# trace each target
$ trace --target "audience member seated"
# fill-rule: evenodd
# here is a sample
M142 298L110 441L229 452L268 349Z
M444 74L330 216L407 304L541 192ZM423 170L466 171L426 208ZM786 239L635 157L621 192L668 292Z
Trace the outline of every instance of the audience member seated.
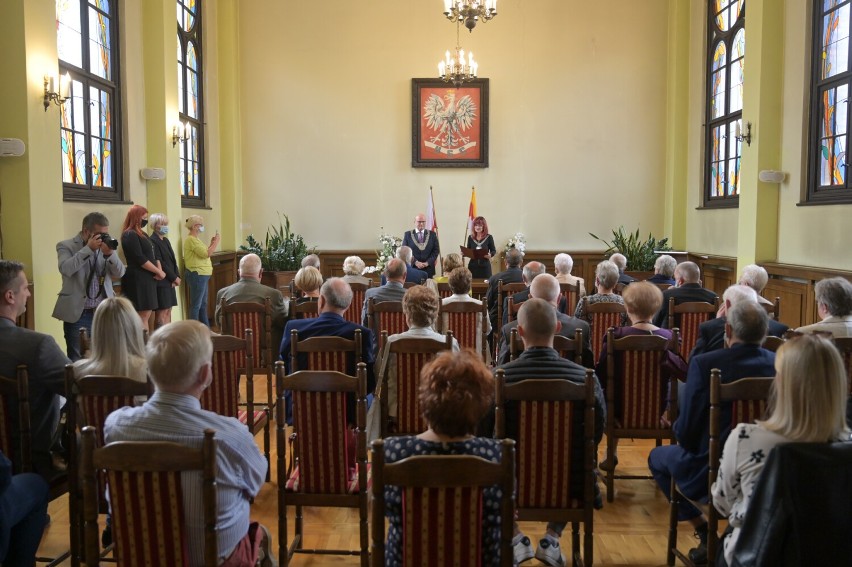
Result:
M156 387L154 395L142 406L120 408L109 415L104 425L105 441L174 441L197 449L202 445L204 429L210 428L216 430L217 454L217 534L220 566L254 565L260 560L260 565L274 565L267 529L249 519L251 501L258 493L266 477L267 464L248 428L237 419L223 416L201 409L200 396L212 381L212 343L209 329L197 321L178 321L160 328L152 334L145 350L150 376ZM184 514L189 540L189 557L193 565L203 564L205 531L201 497L202 485L199 472L184 473L186 481L182 483ZM266 548L261 550L261 539L266 539Z
M457 268L464 267L464 261L460 254L455 253L451 253L443 258L442 267L442 276L436 276L432 279L437 283L447 283L449 279L449 274Z
M662 292L653 284L646 282L637 282L626 287L622 295L631 326L616 327L613 334L614 340L627 336L650 335L660 336L669 340L673 338L670 330L657 327L651 321L652 317L659 309L662 302ZM607 347L608 336L605 336L603 341L596 368L597 376L607 376ZM599 469L611 472L618 463L617 454L612 464L607 459L599 464ZM617 451L618 441L616 437L612 442ZM608 408L608 411L616 411L616 408Z
M397 257L389 261L384 270L384 276L388 282L379 287L370 288L365 292L364 303L362 309L362 322L365 326L369 325L368 318L368 307L370 299L374 299L375 302L390 301L401 301L406 291L403 285L405 281L407 268L405 263ZM376 336L373 340L377 340Z
M16 326L16 319L25 312L27 300L30 296L27 278L22 263L8 260L0 260L0 356L0 375L10 378L15 378L18 365L26 364L29 378L29 393L32 465L35 472L49 479L61 471L53 469L51 452L61 450L60 446L53 446L54 435L59 424L60 395L65 395L64 366L70 362L51 336ZM16 439L19 434L17 408L13 405L7 417L11 426L11 433ZM14 455L15 470L20 470L19 455ZM140 325L137 317L136 325Z
M761 296L760 294L768 283L768 272L763 268L755 264L751 264L744 267L739 279L737 285L747 286L756 292L756 300L763 305L772 305L773 302ZM723 301L719 308L716 317L724 317L727 307ZM773 335L770 328L770 335Z
M573 267L573 259L569 254L565 253L555 255L554 262L556 273L556 278L559 283L575 285L579 284L579 297L585 296L586 292L584 279L571 274Z
M477 425L493 405L494 381L488 369L477 355L470 351L442 353L422 369L419 396L419 403L422 414L429 427L426 431L416 436L390 437L384 442L385 462L390 464L415 455L474 455L499 463L503 454L499 440L473 436ZM485 490L482 505L482 566L500 566L500 504L503 497L502 491L495 487ZM398 487L385 488L386 514L389 524L385 555L385 565L402 565L403 529L401 517L403 496Z
M341 278L348 283L355 283L368 285L372 282L370 279L362 275L365 268L365 263L359 256L347 256L344 261L342 268L345 275Z
M413 252L411 248L407 246L400 246L397 250L395 256L406 264L406 273L405 282L408 283L423 284L428 278L427 272L424 271L417 268L412 265L413 256ZM381 281L382 286L386 283L386 278L384 274L382 274Z
M765 377L774 375L775 354L760 347L766 334L768 317L764 308L753 301L744 301L733 306L728 313L725 329L725 341L728 348L706 353L690 359L688 373L678 417L673 428L678 444L657 447L651 450L648 462L650 471L666 497L670 499L670 484L673 477L684 496L694 501L706 501L708 497L709 449L709 398L711 369L720 369L723 384L745 377ZM684 499L678 512L678 520L691 522L700 543L698 547L690 550L688 555L695 564L707 563L707 520L700 511ZM721 418L722 427L720 440L723 444L731 430L731 407L723 407Z
M654 266L654 275L646 281L655 284L667 284L671 286L675 286L674 272L678 262L672 256L663 254L656 259Z
M562 358L553 347L553 338L560 328L554 303L533 297L525 302L518 313L518 331L526 349L517 359L497 367L504 370L507 383L530 379L561 379L584 384L586 369L572 361ZM559 541L566 522L553 521L548 523L546 532L540 540L534 553L529 538L515 525L513 544L516 565L533 557L548 565L557 566L566 564ZM572 444L574 450L571 460L571 479L577 485L571 488L574 494L582 494L584 445L583 438L583 412L573 412L574 423L572 430L574 437ZM606 416L604 397L599 383L595 376L595 444L599 443L603 435ZM506 436L517 440L519 426L517 413L509 406L506 415ZM549 277L558 290L558 283L553 276L548 274L535 279L533 285ZM595 488L596 506L602 506L599 489L596 483Z
M470 296L472 280L472 274L466 267L458 267L449 272L448 283L453 295L442 299L442 305L446 305L458 302L473 303L477 305L482 305L482 301L474 298ZM490 322L486 316L485 320L480 322L486 335L491 333L491 327ZM480 323L478 315L476 323Z
M523 281L523 276L521 267L523 260L523 252L515 248L511 248L505 254L505 260L506 270L493 275L488 280L488 288L486 294L486 300L488 308L489 317L492 328L496 328L498 324L497 319L498 305L497 307L498 293L498 284L501 280L503 284L514 283L519 283Z
M320 295L320 288L324 282L320 270L312 266L307 266L299 269L294 278L294 284L296 288L302 295L294 300L297 305L318 299Z
M316 254L309 254L302 259L300 266L302 268L309 267L313 267L320 271L321 267L320 257Z
M530 297L530 286L534 279L539 275L546 273L546 267L542 262L532 261L524 265L522 272L523 282L526 285L526 289L512 295L513 304L518 306ZM509 308L508 295L503 297L502 320L501 325L508 324Z
M852 336L852 284L842 276L820 280L815 287L815 294L821 322L795 329L799 332L810 333L819 331L830 332L835 337L845 337Z
M610 256L610 260L617 266L619 274L617 283L620 284L627 285L637 280L632 277L624 273L627 266L627 259L623 254L615 253Z
M604 260L597 265L595 275L595 284L597 293L585 297L589 305L600 303L613 303L624 304L622 296L614 293L614 289L618 282L619 274L617 266L611 260ZM575 312L575 317L591 324L592 320L591 315L585 312L583 306L583 297L578 302ZM605 333L606 329L594 331L596 332Z
M568 316L558 309L558 303L560 296L560 286L555 277L549 274L543 274L536 277L530 287L530 297L543 300L554 308L559 326L555 333L574 340L576 330L580 329L583 335L583 360L584 366L591 368L594 362L594 356L591 351L590 340L590 331L588 323L575 317ZM504 364L509 361L511 350L511 331L519 326L519 322L516 320L504 325L501 329L500 341L497 364Z
M790 442L819 443L850 440L845 421L846 374L841 357L829 339L815 335L805 335L790 340L779 348L775 360L776 375L773 384L774 407L768 419L752 424L741 423L734 428L725 443L717 479L712 488L712 502L722 515L728 517L729 527L722 541L722 548L726 564L730 564L737 539L746 514L752 494L769 453L777 445Z
M0 564L12 567L35 565L35 558L46 524L49 495L49 486L43 478L34 473L12 474L12 462L0 451ZM139 321L134 310L133 315Z
M663 291L663 303L660 310L654 319L654 324L659 327L668 328L668 321L669 299L674 297L675 305L688 302L701 302L714 303L717 298L717 294L710 290L701 287L700 268L693 262L684 262L677 265L674 272L675 286Z
M734 305L742 301L758 302L758 297L754 289L748 286L738 284L730 287L723 293L723 304L719 311L722 315L707 321L699 325L699 336L690 357L720 349L724 347L724 342L726 318L725 313ZM768 336L783 337L788 328L788 326L771 319L768 322Z
M123 297L112 297L103 300L97 308L93 319L90 358L77 361L74 365L75 378L79 379L89 375L110 375L127 377L142 383L147 382L147 364L145 358L145 347L139 319L131 302Z

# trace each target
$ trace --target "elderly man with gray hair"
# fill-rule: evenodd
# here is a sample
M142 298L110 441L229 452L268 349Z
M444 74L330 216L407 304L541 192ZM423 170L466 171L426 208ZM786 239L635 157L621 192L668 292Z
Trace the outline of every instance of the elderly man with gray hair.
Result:
M737 284L751 287L756 293L758 302L763 305L772 305L772 302L760 295L767 284L769 279L767 271L761 266L754 264L748 264L743 269ZM717 313L716 317L724 317L726 310L726 306L723 302Z
M586 295L584 279L571 274L573 267L573 259L568 253L559 253L554 257L555 274L557 281L561 284L563 283L573 285L579 284L579 296L581 297Z
M662 254L656 260L654 266L654 275L646 281L656 284L666 284L671 286L675 285L674 275L674 271L677 265L677 261L670 255Z
M822 279L815 285L815 293L818 310L821 322L801 327L795 330L805 333L819 332L830 332L836 337L845 337L852 336L852 283L841 277Z
M701 286L701 279L700 268L696 263L687 261L677 265L674 274L676 285L664 291L662 307L654 319L653 324L659 327L668 328L668 319L669 299L674 297L675 305L688 302L698 302L715 303L717 297L716 293Z
M516 293L512 296L513 304L518 305L530 298L530 287L534 279L540 275L546 273L546 267L542 262L532 261L524 265L522 272L523 282L527 285L526 289ZM502 325L508 324L508 296L503 298L503 312Z
M636 279L624 273L627 266L627 259L622 253L615 253L610 256L610 260L617 266L619 273L618 284L628 285L630 283L636 281Z
M406 270L405 283L409 282L417 284L423 284L428 278L428 274L424 271L419 269L412 265L413 257L413 252L411 248L405 245L398 247L395 256L396 258L402 260L406 266ZM385 285L386 281L385 275L382 273L381 281L381 285Z

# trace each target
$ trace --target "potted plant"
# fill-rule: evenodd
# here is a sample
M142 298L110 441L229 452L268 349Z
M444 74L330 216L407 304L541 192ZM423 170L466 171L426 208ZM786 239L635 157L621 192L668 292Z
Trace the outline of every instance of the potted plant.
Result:
M290 221L287 215L279 213L279 224L269 226L264 243L260 243L251 233L246 240L247 244L239 247L241 251L257 254L261 259L263 271L262 283L266 285L280 289L287 286L301 267L301 261L314 250L307 247L302 236L291 231Z
M649 233L647 240L641 240L639 229L632 233L625 232L624 227L620 226L612 231L613 236L611 243L589 232L589 235L607 245L607 249L604 254L607 259L614 253L619 252L627 258L627 265L629 273L635 277L639 275L640 279L646 279L644 274L635 274L639 272L650 272L648 276L653 275L654 264L658 255L657 251L671 250L667 238L658 240Z

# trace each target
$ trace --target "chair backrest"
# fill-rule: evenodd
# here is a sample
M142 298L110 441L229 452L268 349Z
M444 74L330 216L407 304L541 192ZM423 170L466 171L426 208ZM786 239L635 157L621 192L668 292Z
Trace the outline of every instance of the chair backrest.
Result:
M291 301L290 314L291 319L299 319L314 318L319 317L318 298L312 297L302 297L297 300Z
M674 297L669 297L668 329L680 328L681 336L681 351L687 361L699 337L699 325L715 317L719 307L719 297L716 298L715 303L701 302L688 302L676 304Z
M409 457L390 464L385 464L383 439L372 443L372 491L373 497L371 554L373 567L383 566L385 562L385 486L396 486L402 490L402 533L412 535L402 539L404 566L482 565L483 489L495 486L501 487L503 495L501 507L500 565L506 567L513 565L512 532L514 501L514 441L503 439L501 463L496 463L472 455L425 455Z
M334 371L351 375L357 363L362 361L362 341L360 329L355 329L353 339L348 339L330 336L316 337L300 340L298 334L298 330L294 329L291 332L291 358L290 362L291 373L301 370L324 371Z
M417 282L407 281L403 283L403 285L404 289L408 289L422 284L422 282Z
M834 337L833 341L842 357L847 374L847 393L852 396L852 337Z
M588 317L590 328L590 334L591 348L594 355L598 356L601 352L604 337L610 327L620 327L626 314L626 309L623 304L617 303L607 303L603 302L595 303L589 303L587 296L582 298L583 306L583 311Z
M780 308L781 298L776 296L774 301L770 303L766 303L762 304L766 310L770 318L774 320L779 320L780 314Z
M25 365L19 365L16 369L16 374L14 378L0 376L0 450L16 465L14 473L28 472L32 471L31 452L31 439L28 379L27 369ZM13 417L17 414L17 420ZM14 434L17 428L17 436Z
M368 320L370 329L373 331L375 337L381 337L384 331L389 336L407 331L408 327L402 308L402 301L386 301L376 302L374 298L370 298L368 305ZM378 347L382 348L384 345L380 342Z
M523 304L523 301L515 303L513 296L509 296L507 303L507 322L511 322L517 319L517 315L520 309Z
M241 373L239 364L240 360L244 361L244 370L246 377L246 401L249 406L247 417L249 421L249 428L253 429L254 407L253 382L254 356L252 351L253 339L253 333L251 329L245 329L245 340L229 335L213 335L213 360L212 369L213 379L209 387L203 391L201 398L201 405L203 409L228 417L237 417L239 412L240 380Z
M618 295L622 295L624 290L628 284L627 284L623 282L619 282L614 286L613 291L614 293Z
M578 508L587 502L591 513L594 497L594 421L595 404L594 393L595 379L593 370L587 369L584 385L555 377L551 379L529 379L506 384L504 370L498 369L496 374L495 417L496 438L504 438L507 434L505 423L506 419L507 403L512 404L507 410L516 412L518 425L517 438L517 508L554 509ZM572 492L572 474L579 470L583 473L582 493ZM583 432L574 431L576 412L582 412ZM577 467L574 461L582 459L582 467Z
M671 284L663 283L652 283L662 291L664 291L671 288L672 286Z
M295 448L295 462L299 469L299 484L296 491L304 493L329 494L347 494L352 470L362 462L366 465L366 365L362 361L357 368L357 376L350 376L339 372L302 370L285 376L283 363L276 364L276 381L279 460L278 475L279 488L285 486L288 478L283 466L282 453L284 449L284 391L292 391L293 403L293 426L296 437ZM348 425L346 396L356 396L356 432L353 440ZM357 446L352 451L352 442Z
M251 328L252 338L251 352L255 356L254 365L262 367L270 367L277 358L273 353L273 348L271 336L272 320L272 311L270 298L265 298L264 303L246 302L238 302L227 304L223 298L220 304L223 325L222 334L238 336L240 331ZM242 370L245 366L245 354L238 353L238 368Z
M560 335L554 335L553 348L558 351L561 357L582 365L583 341L581 329L576 329L574 337L570 338ZM517 328L510 330L511 339L510 348L510 360L517 358L524 349L524 345L522 340L519 336Z
M166 565L177 567L190 565L188 534L183 505L183 488L181 484L181 471L201 471L203 481L204 543L204 567L216 567L218 563L218 547L216 533L217 506L216 499L216 444L213 430L205 430L202 448L196 449L170 442L115 442L98 449L94 427L84 427L82 437L81 474L84 502L83 509L87 566L99 565L100 553L99 541L97 471L105 470L109 489L115 552L119 565Z
M565 306L564 313L570 316L574 314L574 311L581 297L580 292L580 284L579 280L575 284L565 283L560 283L560 294L562 298L560 301L565 301Z
M626 431L647 431L664 429L660 423L660 418L667 406L669 407L669 417L672 422L676 419L677 400L676 395L677 381L672 379L671 383L661 374L661 360L670 343L668 339L654 335L635 335L614 339L614 329L608 329L607 334L607 431L610 432L610 422L619 424L617 429ZM677 329L674 329L671 341L676 345L678 340Z
M439 297L443 299L444 298L449 297L453 295L452 289L450 287L448 282L438 282L437 285Z
M522 282L505 283L501 280L498 280L497 289L498 290L497 297L497 320L498 326L502 325L503 317L503 307L504 299L507 295L516 293L525 290L527 286ZM495 333L499 331L499 327L498 329L494 329Z
M82 358L89 358L91 353L91 343L88 331L88 329L82 326L79 330L79 340L80 346L79 351Z
M370 286L369 284L364 283L350 282L349 285L353 294L351 303L343 315L344 319L350 322L358 324L362 324L361 314L365 293Z
M777 352L778 349L785 343L785 339L781 337L767 336L764 341L762 347L773 352Z
M445 334L450 330L461 348L470 348L477 352L480 356L485 357L487 346L484 327L488 317L487 306L483 303L478 305L471 302L453 302L440 307L440 325L441 333Z

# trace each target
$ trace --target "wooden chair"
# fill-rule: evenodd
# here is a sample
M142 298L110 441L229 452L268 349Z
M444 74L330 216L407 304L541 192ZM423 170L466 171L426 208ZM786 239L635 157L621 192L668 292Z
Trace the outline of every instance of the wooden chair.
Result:
M278 491L278 529L279 561L286 567L295 552L317 554L360 555L361 567L367 567L369 561L367 520L368 472L366 448L366 364L358 363L357 378L337 372L315 371L301 371L285 376L283 362L276 364L276 391L278 400L276 411L278 459L277 465ZM303 506L358 508L359 512L360 550L303 549ZM284 390L292 390L295 458L291 455L290 470L286 468L285 457L287 452L284 407ZM356 396L356 427L353 431L348 424L351 420L346 414L346 396ZM288 540L287 527L287 505L295 506L295 532L293 541Z
M330 336L315 337L299 340L298 330L292 329L291 334L290 373L301 370L324 371L333 371L351 375L350 368L355 368L358 362L363 362L361 330L356 328L352 339Z
M710 434L708 488L708 496L717 476L724 440L722 438L724 414L731 414L725 430L729 431L739 423L749 423L764 417L774 377L743 378L726 384L721 383L721 372L717 369L712 369L710 380L710 410L709 427ZM676 557L689 566L695 567L687 555L677 549L677 513L679 504L687 499L677 486L673 477L671 485L671 492L667 565L673 565ZM704 512L708 519L708 537L707 541L708 565L715 565L718 542L718 513L708 498L708 502L689 501Z
M439 297L442 299L452 296L453 294L448 282L438 282L437 285Z
M616 284L613 290L614 293L618 295L622 295L624 290L627 286L628 284L621 282Z
M622 438L656 439L659 444L664 440L675 441L672 429L661 424L661 417L668 408L669 421L674 422L677 417L677 380L666 380L661 371L661 358L671 344L678 345L678 331L674 329L671 341L657 335L645 335L627 336L615 340L612 328L607 331L607 384L606 388L607 410L606 430L607 444L607 460L614 466L605 476L608 502L612 502L614 495L614 479L649 479L650 475L615 475L615 439Z
M91 343L88 331L85 327L79 328L80 355L81 353L82 358L86 358L90 357L91 353Z
M378 340L378 346L380 351L384 346L382 339L384 333L388 336L401 333L409 329L402 308L402 301L386 301L376 302L374 298L370 298L368 305L368 318L369 328L373 331L374 335Z
M596 449L594 440L595 426L595 378L593 370L586 369L585 384L579 384L561 379L527 379L507 385L503 369L498 369L496 374L495 419L495 438L507 437L506 412L511 410L517 418L518 432L508 432L516 435L517 450L516 475L517 481L516 506L517 520L571 522L573 566L593 565L594 466ZM583 431L574 432L576 421L574 417L579 411L583 416ZM583 551L581 555L579 525L583 524ZM581 470L581 482L575 482L572 476ZM582 460L582 467L575 466L577 460Z
M428 455L412 456L391 464L385 464L383 440L375 440L372 445L373 480L371 563L373 567L383 567L385 563L385 489L391 485L402 490L406 503L402 510L402 529L417 536L402 539L404 556L411 558L411 564L428 566L447 565L481 565L481 558L483 489L498 485L502 490L501 510L500 566L509 567L513 564L512 532L514 500L514 441L503 439L501 463L495 463L473 455Z
M149 382L141 382L122 376L98 375L90 375L75 379L74 365L68 364L65 368L65 382L68 408L66 425L70 434L68 440L69 506L71 553L72 565L79 566L83 558L84 542L81 530L83 523L83 497L79 475L80 457L77 434L78 428L89 426L95 428L97 446L104 446L103 434L105 421L109 414L118 409L137 405L137 400L150 396L153 392L153 385ZM99 497L99 514L108 514L109 510L105 495L101 490ZM103 478L99 486L103 489Z
M576 329L574 338L572 339L559 335L554 335L554 341L553 348L558 351L561 357L572 361L582 366L583 341L581 329ZM518 334L517 328L511 330L510 360L514 360L525 350L523 342Z
M562 298L560 301L564 301L565 305L564 313L569 316L573 316L577 305L581 297L579 280L576 284L564 283L560 283L560 294Z
M507 322L512 322L516 320L520 308L523 304L523 302L514 303L514 296L509 296L507 303Z
M349 285L353 294L352 300L344 315L344 320L361 325L361 312L364 301L364 297L366 290L370 288L370 284L359 283L355 282L350 282Z
M483 303L478 305L471 302L453 302L440 307L440 333L445 334L452 332L458 342L460 347L472 349L482 357L483 361L487 361L487 339L485 329L485 325L488 320L487 306Z
M780 314L780 308L781 298L776 296L774 302L770 303L762 304L766 310L769 317L774 320L779 320Z
M778 348L786 342L784 338L772 336L767 336L764 341L762 347L773 352L777 352Z
M98 522L99 503L98 472L104 470L109 491L117 565L159 565L177 567L190 565L188 553L188 532L184 517L181 476L183 471L201 471L204 520L204 567L216 567L218 563L216 481L216 443L213 429L205 430L202 449L195 449L173 442L115 442L98 449L95 428L86 426L82 434L81 476L84 502L83 509L87 567L100 565Z
M503 303L507 295L512 295L526 289L526 284L522 282L505 283L501 280L498 280L497 305L497 323L492 330L494 334L495 346L499 341L499 335L503 319Z
M673 287L671 284L663 283L653 283L653 285L657 286L661 291L665 291L670 288Z
M272 311L270 298L266 298L263 303L247 302L238 302L227 304L223 298L220 304L220 310L222 314L222 335L238 336L239 332L249 328L252 332L252 339L251 352L255 358L253 362L255 368L262 368L266 371L267 383L267 407L271 409L273 405L272 373L274 364L278 359L278 352L279 345L272 345ZM237 370L245 373L246 363L245 356L249 349L245 351L237 351Z
M676 328L680 329L682 342L680 348L686 362L699 337L699 328L700 324L714 318L719 307L720 301L718 296L714 303L702 302L688 302L676 304L674 297L669 297L668 328L672 329Z
M310 297L303 297L290 302L290 319L299 319L314 318L319 316L318 298Z
M381 437L386 437L390 434L399 435L415 434L425 431L427 426L421 415L418 396L420 373L421 368L438 353L452 349L453 332L447 331L445 343L426 338L404 338L387 343L387 337L384 331L382 341L388 350L386 354L387 362L384 367L379 369L377 380L379 384L378 393L380 408ZM396 404L396 422L391 424L388 395L390 380L395 378Z
M263 431L263 451L268 464L266 482L270 481L270 407L256 404L254 398L253 334L251 329L245 329L245 339L227 335L213 335L213 362L212 366L213 380L208 388L201 394L201 408L224 416L236 418L245 425L253 436ZM239 367L240 361L244 361L245 386L246 398L244 404L240 404L240 375Z
M404 289L408 289L419 285L422 285L422 282L415 282L407 281L403 283L403 285Z
M588 303L588 296L582 298L583 306L582 312L587 315L590 326L590 334L591 350L596 358L601 352L603 343L603 339L610 327L621 327L626 317L626 309L623 304L615 303Z

